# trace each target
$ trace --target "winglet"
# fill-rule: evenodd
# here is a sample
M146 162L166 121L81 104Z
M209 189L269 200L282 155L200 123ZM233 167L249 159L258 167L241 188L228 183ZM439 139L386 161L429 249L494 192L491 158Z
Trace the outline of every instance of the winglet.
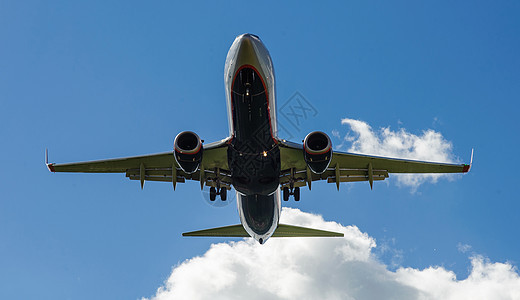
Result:
M469 165L465 164L463 168L463 173L465 173L469 172L472 166L473 160L474 149L472 149L470 163Z
M54 164L53 163L49 163L48 160L48 150L46 147L45 154L45 163L50 172L55 172L54 168Z

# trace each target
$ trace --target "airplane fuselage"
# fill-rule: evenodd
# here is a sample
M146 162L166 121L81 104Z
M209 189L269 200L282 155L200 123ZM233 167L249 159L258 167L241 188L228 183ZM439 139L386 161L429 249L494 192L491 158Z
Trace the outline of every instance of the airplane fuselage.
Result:
M229 125L231 138L229 142L228 153L228 163L231 173L233 185L237 192L237 204L241 221L244 227L249 234L261 243L265 242L273 233L278 225L281 208L281 201L279 185L280 163L280 153L277 137L275 86L274 70L269 52L259 38L250 34L244 34L236 38L228 53L225 66L225 83Z

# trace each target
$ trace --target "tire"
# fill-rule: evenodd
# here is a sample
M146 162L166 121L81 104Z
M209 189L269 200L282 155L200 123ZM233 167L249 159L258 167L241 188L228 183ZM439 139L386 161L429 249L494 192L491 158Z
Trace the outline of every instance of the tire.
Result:
M283 199L284 201L288 201L290 195L289 190L287 187L284 187L283 190Z
M227 189L225 187L221 187L220 191L220 195L221 201L226 201L227 199Z
M294 188L294 199L295 201L299 201L300 199L300 189L301 188L298 187Z
M210 190L210 201L215 201L216 197L216 189L215 187L211 187Z

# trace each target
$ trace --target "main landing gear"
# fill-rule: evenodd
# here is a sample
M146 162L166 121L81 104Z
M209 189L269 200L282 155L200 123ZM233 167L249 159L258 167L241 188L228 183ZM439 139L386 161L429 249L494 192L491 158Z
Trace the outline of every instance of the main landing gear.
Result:
M290 172L289 183L289 187L286 186L282 188L283 198L284 201L288 201L288 200L291 194L292 196L293 194L295 202L300 200L300 188L298 187L294 187L295 183L297 180L295 177L295 169L291 168Z
M298 187L293 188L291 192L288 187L284 187L282 191L283 195L283 200L288 202L290 195L293 195L295 201L299 201L300 199L300 188Z
M221 187L221 181L219 177L220 172L219 168L215 168L214 175L215 173L215 178L211 179L215 181L216 185L216 187L210 187L210 201L215 201L217 195L220 195L221 201L226 201L227 199L227 191L226 187Z
M210 201L215 201L217 195L220 195L220 197L222 201L226 201L227 199L227 190L225 187L221 187L218 192L217 189L215 187L211 187L210 190Z

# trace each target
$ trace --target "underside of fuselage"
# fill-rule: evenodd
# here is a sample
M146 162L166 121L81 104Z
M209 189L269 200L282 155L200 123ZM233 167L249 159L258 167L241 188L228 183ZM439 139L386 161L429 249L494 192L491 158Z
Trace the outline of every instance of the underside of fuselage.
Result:
M237 38L230 49L226 63L226 84L231 137L228 149L228 163L231 173L232 183L237 192L237 204L242 224L250 235L262 243L270 237L278 224L280 209L279 177L280 171L280 153L276 136L276 117L272 115L275 103L274 86L274 74L270 57L264 45L256 36L245 34Z
M280 169L280 153L270 127L268 97L265 86L258 72L252 66L244 65L236 72L231 91L232 115L234 134L228 149L228 161L231 171L233 184L236 190L245 195L270 195L278 188Z

